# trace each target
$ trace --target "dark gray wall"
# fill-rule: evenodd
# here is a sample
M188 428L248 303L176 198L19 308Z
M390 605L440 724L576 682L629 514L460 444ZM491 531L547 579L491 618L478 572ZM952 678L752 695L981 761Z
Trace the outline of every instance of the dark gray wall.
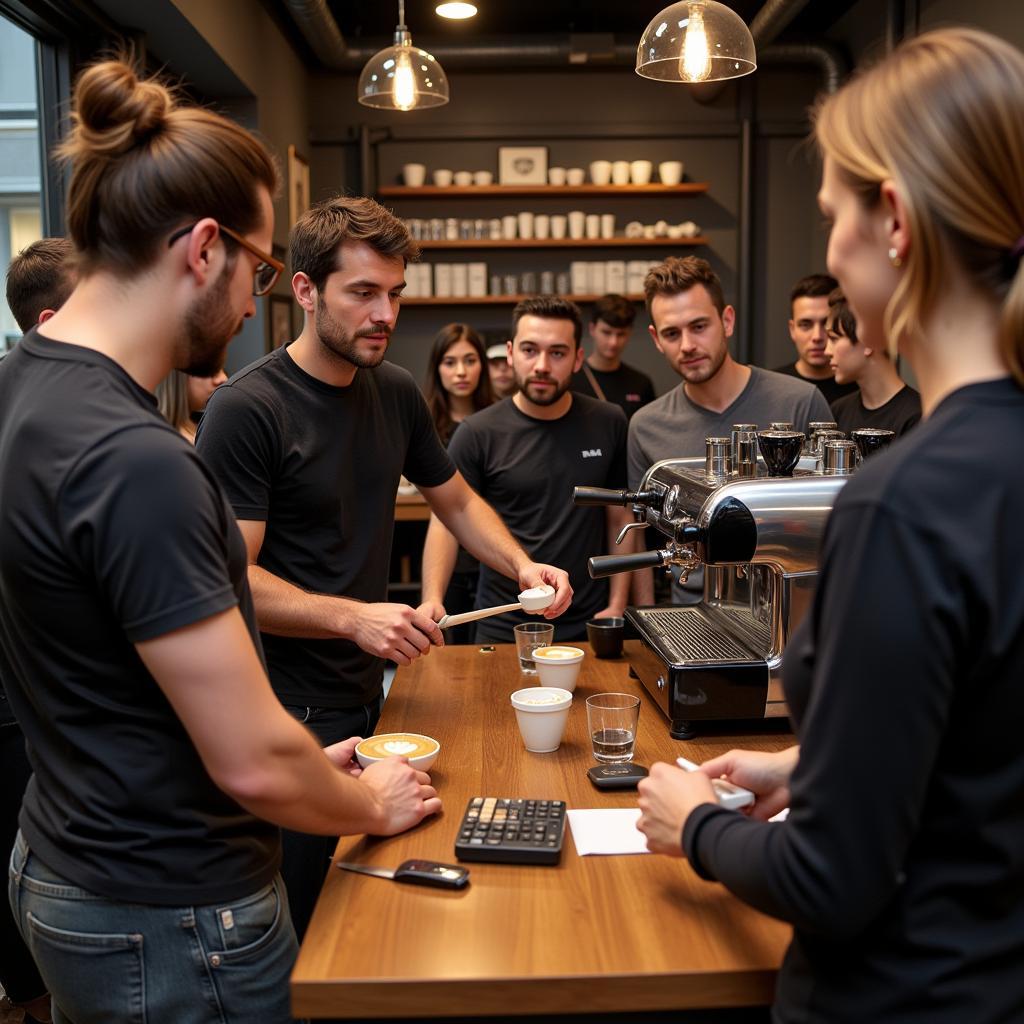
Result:
M565 270L571 259L650 258L695 251L709 259L721 275L728 297L735 301L737 284L739 188L738 89L732 85L711 106L697 104L685 87L648 82L626 67L600 72L568 71L450 73L453 101L442 109L390 116L357 105L354 77L322 76L310 89L314 196L361 189L354 135L362 123L380 128L383 139L374 146L378 182L399 183L401 164L415 160L433 168L496 170L499 144L547 145L550 165L585 167L592 159L684 159L687 179L711 182L706 196L567 200L396 200L388 204L401 216L491 217L524 209L552 213L577 208L592 212L616 212L619 221L696 220L711 241L707 249L570 250L429 254L428 259L450 262L485 257L489 271ZM765 131L756 141L754 170L758 199L757 229L759 240L752 309L737 311L752 324L754 360L772 365L787 359L791 348L785 328L787 296L793 280L823 265L824 245L817 218L806 216L816 189L814 163L798 143L819 83L816 75L765 67L748 86ZM446 322L465 319L496 337L507 332L510 308L499 306L405 307L392 344L392 357L420 376L431 336ZM626 359L651 374L662 392L677 382L647 338L645 311L641 311Z

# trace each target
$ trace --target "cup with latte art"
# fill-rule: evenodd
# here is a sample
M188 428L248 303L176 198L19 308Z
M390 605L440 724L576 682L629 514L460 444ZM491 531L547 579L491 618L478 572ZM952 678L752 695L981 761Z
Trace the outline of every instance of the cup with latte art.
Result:
M406 733L389 733L365 738L357 745L355 752L358 763L364 768L379 761L396 756L406 757L412 767L424 771L430 768L439 755L440 745L438 741L422 734Z

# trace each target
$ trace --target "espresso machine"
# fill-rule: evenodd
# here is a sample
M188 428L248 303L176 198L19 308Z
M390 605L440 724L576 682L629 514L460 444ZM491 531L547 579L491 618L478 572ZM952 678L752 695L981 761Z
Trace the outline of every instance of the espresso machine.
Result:
M719 720L764 719L788 715L779 679L783 650L810 606L817 579L819 549L824 528L838 494L868 444L829 437L808 439L801 433L783 429L758 432L749 425L737 425L731 438L708 438L706 457L669 459L650 466L636 492L577 487L573 496L578 505L631 505L636 521L624 527L618 542L633 528L652 527L666 539L658 551L591 557L589 567L593 579L640 568L677 567L682 579L702 566L704 575L702 598L695 604L627 608L626 617L639 639L626 642L631 669L669 720L672 738L691 739L703 723Z

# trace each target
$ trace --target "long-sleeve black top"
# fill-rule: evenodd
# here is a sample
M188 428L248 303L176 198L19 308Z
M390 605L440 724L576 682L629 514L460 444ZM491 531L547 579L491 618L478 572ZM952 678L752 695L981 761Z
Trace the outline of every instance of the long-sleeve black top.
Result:
M722 883L752 906L794 924L794 938L779 979L774 1018L787 1022L901 1022L979 1024L1024 1020L1024 462L1024 392L1008 379L968 386L947 397L924 424L866 464L842 491L825 533L820 580L812 610L789 646L784 665L785 691L802 750L791 781L791 812L785 824L760 823L706 804L692 812L682 833L686 852L697 872Z

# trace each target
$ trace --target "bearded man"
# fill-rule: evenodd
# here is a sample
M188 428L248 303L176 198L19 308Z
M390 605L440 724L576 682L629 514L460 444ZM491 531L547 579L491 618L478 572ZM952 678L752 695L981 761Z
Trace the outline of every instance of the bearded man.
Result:
M522 300L513 311L513 336L506 346L518 389L517 393L465 419L451 441L448 452L469 484L497 511L512 534L536 560L551 560L567 569L574 594L573 607L554 624L557 641L585 639L588 619L623 614L628 595L630 576L622 573L608 581L588 578L587 558L613 549L620 553L633 549L631 540L614 549L614 538L632 515L624 508L574 507L571 497L574 484L621 489L625 484L626 417L619 406L573 392L570 385L583 360L581 314L572 301L546 295ZM432 517L424 553L423 596L425 604L436 610L446 589L457 549L454 537ZM477 596L478 607L515 603L516 595L510 580L483 566ZM476 633L477 642L510 641L513 626L527 619L523 612L512 612L479 621Z
M398 316L407 262L419 253L404 224L371 199L339 197L315 205L293 226L289 242L293 295L306 314L301 336L237 373L211 397L197 437L198 450L224 487L246 542L251 585L271 682L283 705L326 745L351 735L371 736L381 711L384 658L405 665L444 641L430 608L386 602L397 487L401 474L414 483L461 544L482 562L512 577L517 590L548 583L557 591L546 617L561 615L573 596L565 571L537 563L515 542L493 511L465 483L438 440L425 400L408 372L383 360ZM285 832L282 868L298 933L303 934L334 849L334 840Z

